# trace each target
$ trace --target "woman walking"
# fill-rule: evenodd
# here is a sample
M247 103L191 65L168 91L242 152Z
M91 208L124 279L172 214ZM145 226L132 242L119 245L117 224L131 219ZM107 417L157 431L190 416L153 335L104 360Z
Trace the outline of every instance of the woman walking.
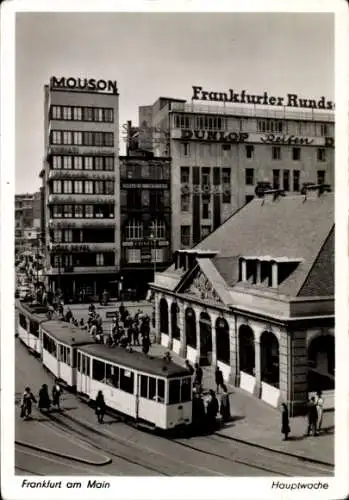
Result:
M288 409L286 404L284 403L282 403L282 425L281 432L284 436L283 440L287 440L290 432L289 419Z
M32 402L36 403L36 399L31 391L30 387L26 387L24 393L22 397L21 408L21 415L20 413L21 418L27 419L31 416L32 408Z
M220 413L222 417L222 421L225 422L229 421L231 417L230 408L229 394L226 385L223 384L223 393L221 397L220 406Z
M47 384L43 384L39 392L39 398L38 407L41 412L44 409L49 410L51 405L51 401L49 395L48 388Z

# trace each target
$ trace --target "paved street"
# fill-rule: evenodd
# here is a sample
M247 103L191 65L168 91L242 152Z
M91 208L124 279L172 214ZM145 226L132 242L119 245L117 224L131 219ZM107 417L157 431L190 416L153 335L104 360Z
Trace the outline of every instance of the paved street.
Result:
M24 386L29 383L36 394L42 383L52 384L52 378L41 366L38 360L28 354L25 348L16 340L16 440L20 442L46 448L51 454L16 444L16 470L18 474L36 473L53 474L143 475L184 476L245 476L300 475L316 476L329 474L330 470L323 466L305 463L291 457L284 456L225 439L217 435L192 438L171 440L137 430L114 417L108 415L104 425L97 425L94 411L69 392L64 393L62 414L53 412L48 418L34 410L33 421L23 422L19 417L19 401ZM113 461L106 465L93 465L109 458ZM72 462L69 458L70 454L76 458ZM90 463L79 463L78 458Z

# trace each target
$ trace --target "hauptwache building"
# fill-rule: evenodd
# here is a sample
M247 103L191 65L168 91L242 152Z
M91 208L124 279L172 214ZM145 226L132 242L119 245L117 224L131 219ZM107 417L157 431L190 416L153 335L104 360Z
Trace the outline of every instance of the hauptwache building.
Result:
M235 211L253 198L257 184L261 182L269 182L274 189L283 189L290 194L300 193L303 183L328 183L334 186L334 119L333 104L323 97L318 100L300 98L295 94L289 94L283 98L272 96L265 92L259 96L251 96L244 90L238 93L231 90L225 93L207 92L202 87L194 87L191 101L161 97L152 105L139 107L139 124L144 136L148 138L142 147L147 148L152 141L151 148L156 156L171 156L172 249L190 248L215 229ZM250 101L258 104L246 104Z
M277 191L273 190L252 201L237 211L218 228L191 249L176 251L172 265L165 271L156 275L155 283L151 285L155 297L156 327L161 344L191 361L222 368L224 379L276 407L282 402L287 402L291 416L303 411L305 402L312 391L323 390L326 407L333 407L334 368L334 195L321 185L311 187L305 194L283 196Z

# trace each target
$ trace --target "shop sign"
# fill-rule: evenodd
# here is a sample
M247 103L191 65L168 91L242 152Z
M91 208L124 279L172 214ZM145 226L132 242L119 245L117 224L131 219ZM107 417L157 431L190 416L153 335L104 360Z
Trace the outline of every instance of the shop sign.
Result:
M291 135L277 135L272 133L261 137L261 142L271 144L294 145L298 145L300 146L313 144L314 140L307 137L302 137Z
M226 92L206 91L200 86L192 86L193 91L192 100L210 101L217 102L225 102L239 104L246 104L282 107L303 108L313 109L332 110L336 109L333 101L327 100L324 95L320 99L308 98L303 98L294 93L287 93L286 97L274 96L265 91L261 94L249 94L246 90L236 91L234 89L230 89Z
M168 189L168 185L166 184L151 184L131 183L133 184L128 183L126 184L122 183L121 187L125 189Z
M118 95L117 81L99 79L98 80L91 78L90 79L84 78L62 77L58 78L54 76L50 80L50 85L52 89L61 89L93 91L95 92L102 91Z
M195 130L181 129L181 140L194 140L212 142L238 143L245 142L248 138L250 134L243 132L231 132L219 131L199 130Z
M87 245L78 245L71 244L67 245L53 245L53 251L58 252L72 252L70 251L79 252L89 252L90 250L89 246Z
M223 194L221 193L227 194L231 192L231 188L230 184L227 183L219 185L194 185L190 186L189 184L185 184L181 186L181 193L184 194Z

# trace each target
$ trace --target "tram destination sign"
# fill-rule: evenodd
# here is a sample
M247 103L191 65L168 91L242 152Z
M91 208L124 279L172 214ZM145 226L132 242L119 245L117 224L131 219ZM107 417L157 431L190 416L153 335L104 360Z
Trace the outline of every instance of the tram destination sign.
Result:
M118 95L118 91L117 82L113 80L105 80L101 79L97 80L93 78L55 77L57 76L53 76L50 80L50 87L53 89L62 89L71 90L99 92L105 92L113 94Z
M246 91L248 90L235 91L235 89L229 89L225 92L221 92L206 90L199 86L192 86L193 93L192 96L192 100L196 100L216 102L224 102L238 104L267 105L266 106L301 108L331 110L335 110L335 105L333 101L329 100L322 95L320 99L308 98L304 98L295 93L287 93L285 97L275 96L271 95L266 91L260 94L251 94Z

